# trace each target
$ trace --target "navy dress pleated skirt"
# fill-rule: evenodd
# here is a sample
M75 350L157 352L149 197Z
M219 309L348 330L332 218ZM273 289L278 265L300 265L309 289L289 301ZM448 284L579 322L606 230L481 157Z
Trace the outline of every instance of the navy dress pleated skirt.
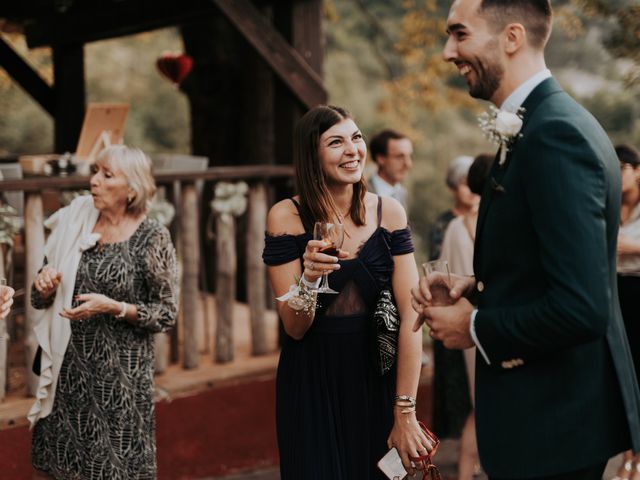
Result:
M340 261L341 269L330 274L330 286L341 293L337 295L320 295L315 320L301 341L285 335L277 374L276 397L276 418L282 480L353 480L386 478L377 468L376 463L388 450L386 442L392 427L396 374L394 370L381 377L375 366L375 330L372 314L381 289L390 287L394 256L414 252L409 228L390 232L379 226L361 247L356 258ZM268 265L279 265L301 259L307 243L312 237L310 233L299 235L266 236L263 258Z

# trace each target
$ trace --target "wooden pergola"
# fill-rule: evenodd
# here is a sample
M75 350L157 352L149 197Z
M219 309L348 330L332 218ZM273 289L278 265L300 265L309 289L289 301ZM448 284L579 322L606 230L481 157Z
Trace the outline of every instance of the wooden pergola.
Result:
M55 152L73 151L77 142L85 109L84 44L170 26L181 26L187 52L195 58L194 80L185 83L183 90L189 97L192 110L193 154L210 156L212 163L237 163L229 159L217 161L213 157L225 157L227 150L198 139L201 133L196 120L202 109L226 107L227 111L246 92L255 107L256 129L266 131L255 152L243 152L242 158L256 157L243 163L288 163L293 124L303 110L326 101L327 94L322 82L323 39L321 24L321 0L132 0L23 0L1 2L0 16L22 31L30 48L49 45L53 51L54 83L50 85L4 40L0 37L0 66L55 119ZM198 35L202 36L202 28L209 33L212 40L221 44L242 42L251 47L251 58L237 58L237 66L231 74L251 80L252 88L234 92L220 92L220 98L207 107L198 106L199 90L206 90L206 78L198 80L199 59L208 53L198 46ZM187 32L194 23L202 27L197 35ZM208 61L219 62L229 62L213 55ZM231 52L237 51L233 45L228 45Z

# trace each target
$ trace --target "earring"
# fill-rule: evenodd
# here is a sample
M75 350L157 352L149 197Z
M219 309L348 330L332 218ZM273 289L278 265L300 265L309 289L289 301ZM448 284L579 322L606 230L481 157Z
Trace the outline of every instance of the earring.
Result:
M128 205L131 204L134 199L134 197L130 195L128 196L127 197L127 203Z

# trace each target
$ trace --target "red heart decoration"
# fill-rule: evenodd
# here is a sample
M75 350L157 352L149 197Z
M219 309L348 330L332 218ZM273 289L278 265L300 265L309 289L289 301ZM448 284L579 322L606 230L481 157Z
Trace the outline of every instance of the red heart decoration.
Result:
M186 54L163 53L157 60L156 63L157 68L161 74L171 81L174 85L179 86L190 72L193 66L193 58Z

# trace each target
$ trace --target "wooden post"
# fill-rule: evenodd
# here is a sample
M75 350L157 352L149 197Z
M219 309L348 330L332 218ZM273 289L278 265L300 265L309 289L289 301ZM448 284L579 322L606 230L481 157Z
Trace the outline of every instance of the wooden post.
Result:
M44 218L42 198L40 192L26 192L24 215L25 219L26 255L25 270L25 357L28 391L30 395L35 395L39 378L32 373L31 367L37 348L37 341L33 330L36 316L38 315L37 310L32 307L30 301L33 282L38 271L42 267L45 240L43 224Z
M155 334L155 373L159 374L165 372L168 365L169 353L169 346L167 334L163 332Z
M231 215L216 215L216 255L217 261L216 284L216 308L217 312L215 358L216 362L223 363L232 361L234 357L233 324L233 308L236 296L236 257L235 234L235 218Z
M200 293L198 284L200 259L198 216L198 197L195 185L191 183L184 183L182 190L181 213L180 220L181 232L180 236L183 264L182 289L182 303L184 334L183 365L186 369L196 368L198 364L198 340L197 336L198 326L203 320L203 313Z
M7 333L6 320L4 319L0 319L0 402L2 402L6 394L7 382L8 365L7 361L9 337ZM0 244L0 278L6 278L4 259L4 249L2 244Z
M265 316L266 303L265 294L266 283L265 278L266 270L261 256L264 245L264 234L267 212L267 196L265 184L261 182L251 185L249 193L248 227L246 244L247 280L247 296L249 304L252 335L252 355L261 355L267 353L268 348L266 339Z

